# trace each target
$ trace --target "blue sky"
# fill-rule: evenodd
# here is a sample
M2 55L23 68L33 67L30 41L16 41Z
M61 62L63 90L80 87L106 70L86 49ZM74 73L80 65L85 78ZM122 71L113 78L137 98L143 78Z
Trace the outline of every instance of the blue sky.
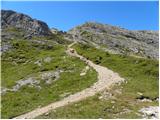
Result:
M3 1L2 4L2 9L5 9L14 10L18 12L24 13L34 18L44 21L48 24L50 28L54 27L59 29L62 30L66 31L76 26L88 21L94 21L106 24L109 24L123 27L124 28L132 30L158 30L158 1L124 1L126 2L109 1L97 2L99 1L85 2L87 1L75 2L71 1L69 2L59 1L61 2L47 1L35 2L31 1L25 2L19 2Z

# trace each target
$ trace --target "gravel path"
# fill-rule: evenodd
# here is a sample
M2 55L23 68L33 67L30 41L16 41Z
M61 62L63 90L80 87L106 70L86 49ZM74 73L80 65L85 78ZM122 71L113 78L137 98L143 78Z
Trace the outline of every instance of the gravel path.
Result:
M88 60L82 56L78 55L76 51L71 48L75 43L73 43L69 45L67 51L66 49L66 53L72 56L80 58L80 59L88 64L88 66L92 67L93 68L97 71L98 75L98 81L91 86L91 87L85 89L79 92L69 96L61 100L50 104L44 107L40 108L38 108L32 111L25 114L21 115L17 117L14 118L19 119L29 119L34 118L48 112L57 108L60 107L67 105L70 103L76 102L84 99L90 96L92 96L96 94L96 93L104 90L105 89L109 89L111 86L112 85L119 82L124 81L124 79L122 78L116 73L110 70L105 67L98 65L94 64L92 61Z

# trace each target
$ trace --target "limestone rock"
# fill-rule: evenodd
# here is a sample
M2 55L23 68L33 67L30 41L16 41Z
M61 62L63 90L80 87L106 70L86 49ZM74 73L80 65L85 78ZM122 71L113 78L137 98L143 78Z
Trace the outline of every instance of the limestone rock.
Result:
M92 45L98 48L104 49L106 51L118 54L136 55L139 56L153 58L158 59L158 42L159 38L158 31L133 31L122 28L109 25L105 24L102 24L94 22L88 22L84 24L76 27L72 29L67 33L71 35L72 35L73 40L83 43ZM102 45L103 47L103 48L101 47Z
M47 36L52 34L47 24L41 21L34 19L33 19L27 15L10 10L1 10L1 20L2 18L1 22L2 30L4 29L11 28L15 28L23 30L25 32L24 37L27 36Z

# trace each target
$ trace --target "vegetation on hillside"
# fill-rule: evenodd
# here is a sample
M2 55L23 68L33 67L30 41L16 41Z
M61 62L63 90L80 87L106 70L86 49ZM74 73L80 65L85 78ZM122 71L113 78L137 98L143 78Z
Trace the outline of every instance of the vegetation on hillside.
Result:
M38 107L46 105L50 103L61 99L69 95L77 92L90 86L97 80L97 76L96 72L91 68L84 76L80 76L81 71L85 68L86 64L77 58L72 57L68 56L65 52L66 47L59 44L54 44L51 42L46 42L43 44L38 42L37 44L31 40L30 41L24 40L12 40L12 46L13 46L12 50L6 52L2 54L2 88L6 88L10 89L17 84L17 81L30 78L35 78L46 72L50 72L60 70L66 71L61 73L60 72L60 76L58 80L54 81L50 84L45 84L45 81L41 80L41 78L36 78L40 81L39 85L41 89L37 89L36 87L28 85L22 86L19 90L15 92L9 91L2 95L2 100L1 98L2 106L2 118L12 118L18 115L25 113L34 109ZM51 62L43 62L47 57L51 58ZM41 66L37 65L36 61L41 61Z
M118 118L141 118L141 116L138 112L139 109L146 106L158 105L158 101L155 99L157 99L159 94L158 91L159 86L158 81L158 61L149 59L137 58L122 55L110 54L101 50L99 50L88 45L77 44L74 47L77 51L80 54L93 61L97 64L99 64L108 68L118 73L127 80L123 83L121 85L117 85L113 86L111 90L105 90L110 93L111 93L112 97L111 98L107 97L107 99L100 99L102 95L102 93L100 93L94 96L82 101L68 105L69 106L62 107L50 112L48 115L44 115L37 117L40 118L111 118L109 119ZM144 102L139 102L144 99L147 99L153 101L151 102L148 101ZM121 93L119 95L117 91Z

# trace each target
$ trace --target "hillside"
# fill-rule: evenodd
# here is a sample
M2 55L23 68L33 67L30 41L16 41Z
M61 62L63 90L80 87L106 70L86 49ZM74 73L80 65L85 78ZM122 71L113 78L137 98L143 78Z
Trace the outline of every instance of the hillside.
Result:
M132 31L118 27L113 26L105 24L96 23L90 22L88 22L84 24L76 27L70 30L68 33L72 35L75 40L80 42L93 45L98 48L100 48L113 53L120 54L124 54L138 56L146 57L156 59L158 59L158 31Z
M74 28L67 32L61 31L55 28L50 29L46 23L42 21L34 19L27 15L9 10L1 10L1 18L2 34L1 49L2 53L1 58L1 100L2 106L1 108L2 118L76 118L157 118L158 116L157 107L159 98L158 91L159 87L158 80L158 36L158 32L152 31L132 31L109 25L89 22ZM146 109L149 109L148 114Z
M1 12L2 22L1 20L2 29L7 29L9 27L13 27L24 30L26 35L31 35L40 36L38 35L42 36L46 36L51 34L51 33L50 29L49 29L47 24L39 20L33 19L27 15L20 13L14 12L16 11L6 10L1 10Z

